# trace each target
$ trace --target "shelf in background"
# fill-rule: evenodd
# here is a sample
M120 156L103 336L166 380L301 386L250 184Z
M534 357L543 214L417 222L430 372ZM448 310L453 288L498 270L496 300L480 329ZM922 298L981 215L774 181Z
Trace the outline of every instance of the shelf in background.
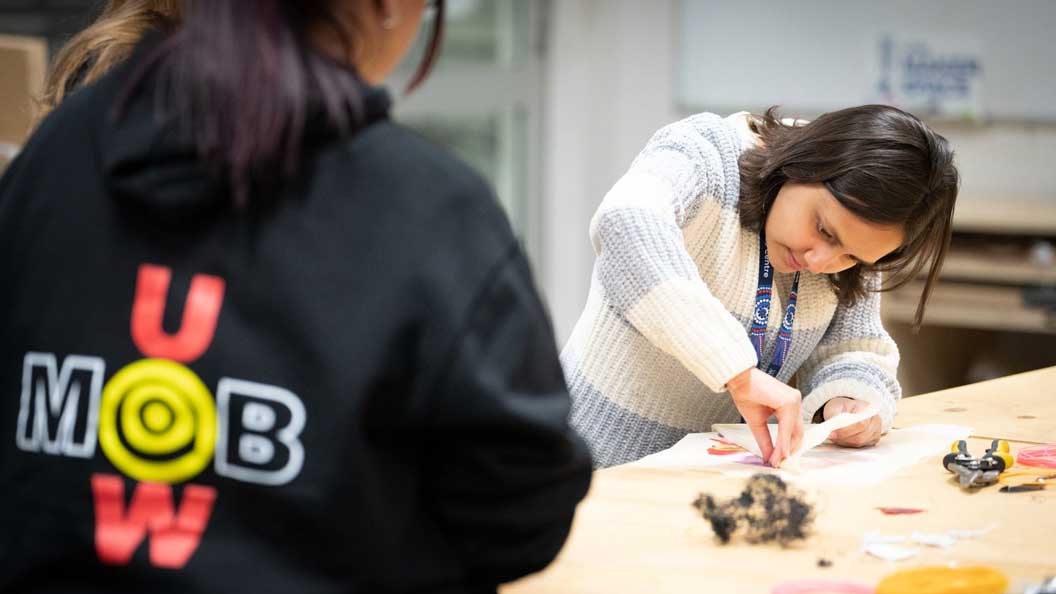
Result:
M1056 263L1048 265L1036 263L1022 253L993 251L980 248L970 248L955 245L948 254L941 273L942 279L975 280L999 283L1041 285L1056 284Z
M995 330L1007 330L1033 333L1056 334L1056 312L1049 312L1042 308L1024 306L1021 288L963 284L939 284L933 291L925 316L925 324L933 326L949 326ZM882 314L885 320L912 323L921 289L921 283L915 283L901 289L884 294L882 301Z
M1037 195L1007 194L1003 195L966 194L958 197L954 218L954 231L971 231L987 233L1002 233L1056 235L1056 195L1051 194Z

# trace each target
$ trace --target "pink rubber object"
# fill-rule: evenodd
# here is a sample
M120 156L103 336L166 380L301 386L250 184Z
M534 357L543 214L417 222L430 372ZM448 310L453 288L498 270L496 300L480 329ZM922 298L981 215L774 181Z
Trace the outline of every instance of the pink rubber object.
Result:
M1048 468L1056 468L1056 445L1040 445L1021 449L1017 457L1016 462L1022 466Z
M875 587L859 583L824 580L797 580L780 584L771 589L771 594L816 594L821 593L866 594L875 594Z

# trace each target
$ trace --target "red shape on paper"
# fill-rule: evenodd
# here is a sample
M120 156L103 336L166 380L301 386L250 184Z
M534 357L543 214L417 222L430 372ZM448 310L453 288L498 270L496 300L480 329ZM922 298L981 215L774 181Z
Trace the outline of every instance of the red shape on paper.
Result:
M709 454L721 456L742 453L748 451L743 448L733 443L721 438L711 438L713 442L717 444L709 447L707 451Z
M886 515L907 515L921 513L925 511L924 509L899 507L877 507L877 509Z

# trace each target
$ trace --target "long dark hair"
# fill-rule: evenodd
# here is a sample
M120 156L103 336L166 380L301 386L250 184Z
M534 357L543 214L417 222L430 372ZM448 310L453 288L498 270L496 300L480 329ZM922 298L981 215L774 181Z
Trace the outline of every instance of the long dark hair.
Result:
M921 325L926 304L938 277L950 243L954 208L960 179L948 141L912 115L897 108L881 105L865 105L825 114L806 124L782 122L775 106L750 120L751 129L760 136L761 144L743 153L740 159L741 198L739 207L742 225L755 231L761 228L780 189L785 182L823 183L843 206L862 219L880 225L898 225L904 229L904 244L872 266L859 265L830 276L840 302L849 305L866 294L865 273L871 270L884 272L883 292L895 289L913 280L930 261L927 280L916 310L914 327Z
M119 117L128 97L140 87L149 72L154 75L155 89L167 117L175 117L194 142L201 157L217 175L228 181L236 207L246 207L253 190L264 191L293 176L299 168L310 102L318 101L328 124L341 131L350 131L363 122L365 83L352 67L324 55L309 39L313 28L330 27L344 44L347 55L351 55L359 39L342 28L331 9L332 0L184 0L182 24L138 67L115 114ZM436 14L426 52L408 86L408 93L427 78L438 56L443 34L444 0L435 0ZM381 0L364 0L363 5L373 1L380 8Z

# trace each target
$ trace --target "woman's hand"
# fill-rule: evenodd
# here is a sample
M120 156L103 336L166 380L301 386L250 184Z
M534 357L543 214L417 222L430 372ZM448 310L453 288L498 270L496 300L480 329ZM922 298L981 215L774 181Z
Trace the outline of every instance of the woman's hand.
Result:
M763 460L775 468L797 448L802 440L803 426L801 415L801 393L754 367L737 375L727 383L727 387L738 410L751 430L760 448ZM776 415L778 422L777 444L773 444L766 422L772 414Z
M879 442L882 431L882 423L878 414L867 419L841 429L832 432L829 437L836 445L856 448L872 446ZM822 416L825 421L843 412L854 413L862 412L870 406L868 402L845 397L837 397L828 401L824 406Z

